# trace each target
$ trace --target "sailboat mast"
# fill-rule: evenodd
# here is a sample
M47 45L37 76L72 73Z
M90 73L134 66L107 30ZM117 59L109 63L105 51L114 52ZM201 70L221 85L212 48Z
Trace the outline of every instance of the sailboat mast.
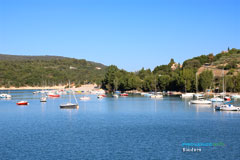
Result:
M70 79L69 81L69 103L71 103L71 96L70 83Z
M198 93L198 86L197 75L197 71L196 73L196 93Z
M224 86L225 88L224 83L224 70L222 70L223 80L223 97L225 93L225 91Z

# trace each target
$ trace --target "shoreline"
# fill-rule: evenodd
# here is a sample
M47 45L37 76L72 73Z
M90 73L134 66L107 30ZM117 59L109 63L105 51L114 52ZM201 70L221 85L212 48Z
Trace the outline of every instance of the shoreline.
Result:
M53 86L39 87L35 87L27 86L25 87L11 87L7 88L3 87L0 87L0 91L7 90L52 90L52 89L54 90L65 89L65 86ZM95 88L96 87L98 86L95 84L88 84L86 85L80 85L82 86L75 88L76 87L72 87L72 89L77 90L91 90Z

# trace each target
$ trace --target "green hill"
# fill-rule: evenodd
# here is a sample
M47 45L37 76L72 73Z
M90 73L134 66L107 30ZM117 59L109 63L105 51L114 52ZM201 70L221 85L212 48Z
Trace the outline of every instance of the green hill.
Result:
M84 83L93 82L100 83L104 75L106 70L106 66L102 64L84 60L85 59L79 59L69 58L57 56L26 56L10 55L0 54L0 86L6 86L4 87L14 86L18 87L23 86L41 86L46 85L50 86L55 85L63 85L67 84L68 80L69 80L77 86Z

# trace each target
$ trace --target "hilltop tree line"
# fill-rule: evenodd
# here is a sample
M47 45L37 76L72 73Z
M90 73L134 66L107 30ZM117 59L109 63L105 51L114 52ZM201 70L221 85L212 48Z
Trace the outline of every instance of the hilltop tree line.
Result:
M70 58L59 57L42 56L39 58L33 56L25 57L25 56L18 58L18 56L4 56L0 55L0 85L7 88L11 86L17 87L28 86L48 86L63 85L67 85L69 80L76 86L86 83L96 83L100 84L104 76L105 72L106 66L96 63L83 60L74 59ZM102 69L96 69L96 67L100 67Z
M207 89L211 89L217 92L223 92L223 80L225 79L224 83L224 87L225 91L240 92L240 73L234 74L233 69L237 66L223 67L223 69L231 69L226 76L218 77L214 77L214 76L211 70L206 70L198 75L197 72L202 65L207 63L211 64L219 60L224 57L236 54L240 55L240 50L232 49L224 54L220 53L215 56L212 54L206 55L202 55L185 61L180 68L180 64L176 64L172 58L168 65L162 65L155 67L153 71L149 69L142 69L136 72L128 72L122 69L118 69L117 66L112 65L108 67L104 78L102 81L102 87L110 92L117 90L124 91L132 90L149 91L178 91L187 92L206 91ZM172 69L173 63L178 67Z

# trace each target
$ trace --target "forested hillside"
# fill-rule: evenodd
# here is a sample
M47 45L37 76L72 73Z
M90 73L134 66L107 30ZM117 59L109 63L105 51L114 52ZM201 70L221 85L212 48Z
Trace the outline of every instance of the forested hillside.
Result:
M18 87L25 86L42 86L63 85L67 84L69 80L77 86L84 83L93 82L100 83L105 73L106 68L103 64L87 61L82 59L80 60L72 58L61 57L57 56L22 56L8 55L0 54L0 86L3 86L7 87L12 86Z
M137 72L127 72L127 71L118 69L116 66L109 66L105 75L105 77L102 83L102 87L110 91L117 90L123 90L121 91L131 90L154 91L156 87L157 91L178 91L195 92L196 90L201 91L206 91L206 89L211 89L214 91L222 92L223 88L223 75L225 80L225 86L227 91L236 92L240 92L240 74L239 70L240 66L240 50L232 48L215 55L211 53L207 55L203 55L189 59L183 62L183 65L178 64L172 59L168 64L155 67L153 71L143 68Z

